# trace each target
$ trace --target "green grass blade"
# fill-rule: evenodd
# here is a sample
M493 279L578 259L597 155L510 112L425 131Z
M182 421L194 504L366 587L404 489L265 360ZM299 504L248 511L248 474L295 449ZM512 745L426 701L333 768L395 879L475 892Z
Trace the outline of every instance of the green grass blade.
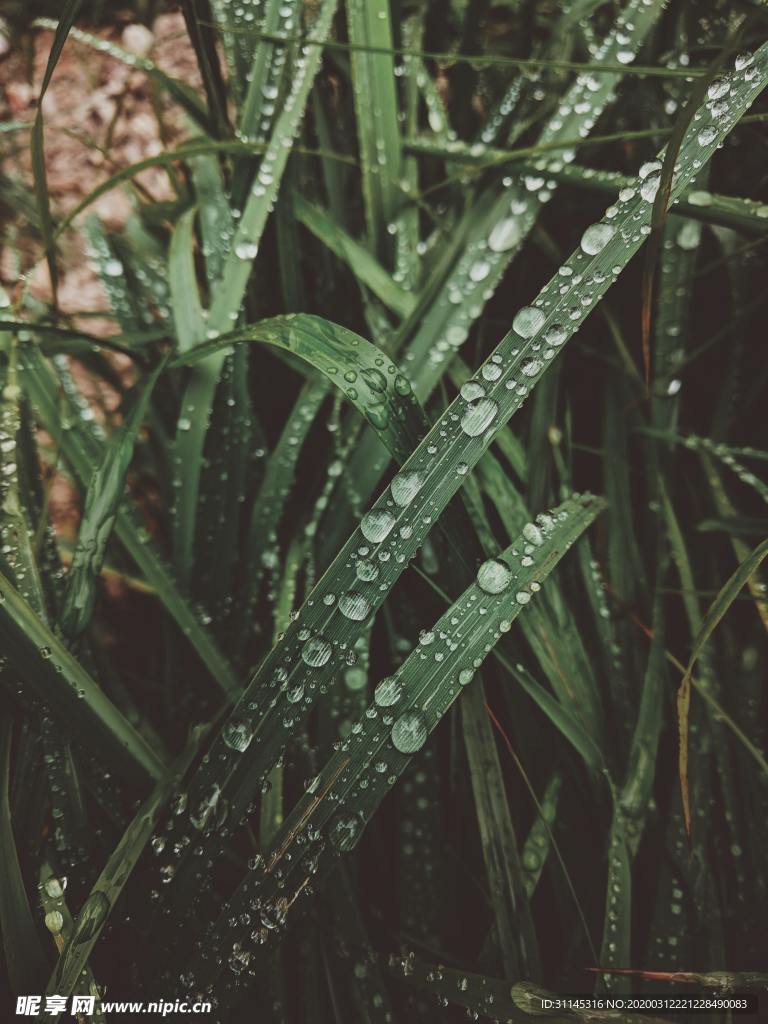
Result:
M307 229L341 260L347 264L357 279L368 288L388 308L401 317L405 317L413 310L415 302L414 296L397 285L392 277L366 248L347 234L329 214L297 195L294 200L297 218Z
M768 538L753 549L723 586L711 606L694 641L692 652L677 697L679 737L680 741L679 760L679 770L686 830L690 837L691 829L691 819L688 783L689 735L688 724L691 694L691 678L694 666L700 657L715 629L743 588L753 576L763 561L768 555Z
M115 528L118 538L138 567L145 581L157 595L230 701L234 700L239 689L239 683L226 659L200 621L189 601L181 592L169 568L160 556L148 532L138 524L127 507L118 511ZM86 486L99 462L101 449L98 439L85 432L84 423L74 402L66 406L62 417L59 384L43 356L35 347L24 345L20 351L19 360L23 373L21 385L37 409L42 421L53 437L58 437L64 457L82 486ZM62 423L68 423L71 429L61 430Z
M36 929L23 878L14 835L9 798L13 720L5 716L0 724L0 853L2 857L3 870L0 882L0 929L2 933L4 955L9 979L13 992L20 993L39 991L46 969L46 962Z
M292 624L280 646L269 653L247 687L235 716L242 717L246 706L255 702L258 714L247 713L246 718L260 720L262 730L241 759L216 741L215 774L208 765L193 782L195 807L205 799L213 784L242 786L247 769L251 787L284 746L290 731L274 712L264 714L273 694L267 682L279 667L301 684L306 712L317 698L319 687L336 673L340 657L339 642L354 643L362 628L361 623L375 613L405 566L427 535L434 520L461 487L464 466L474 467L493 437L519 407L558 350L575 332L642 244L650 219L650 204L640 190L620 204L603 227L590 226L579 247L565 264L566 274L558 273L543 289L533 305L518 311L512 329L477 373L472 391L462 393L438 420L386 491L377 499ZM729 114L701 141L697 123L684 143L672 195L675 199L762 89L768 45L754 55L754 73L738 76ZM377 589L361 589L355 566L360 546L368 548L370 560L394 546L395 559L383 560L378 568ZM591 282L579 305L574 304L570 288L562 283L563 276Z
M521 854L521 859L525 883L526 895L530 898L534 894L547 860L552 842L552 835L557 815L558 804L564 776L559 772L554 772L541 799L539 813L526 838Z
M0 605L0 626L9 654L28 683L61 717L63 723L73 731L77 728L82 739L99 747L109 759L129 777L142 781L159 777L163 766L146 742L124 718L86 671L4 576L0 573L0 590L5 598Z
M53 221L51 216L44 148L44 122L42 108L44 98L67 37L81 5L81 0L66 0L59 21L55 27L55 33L38 98L37 109L30 140L30 150L34 181L34 190L38 216L55 300L56 300L58 278L53 235Z
M204 341L206 332L205 321L197 283L194 260L194 234L195 208L185 212L177 221L170 244L168 264L168 278L171 294L171 300L178 351L183 353Z
M101 573L108 543L112 533L118 509L122 501L127 476L139 431L145 417L154 386L164 367L161 363L146 381L134 406L121 429L105 446L103 459L90 481L86 494L83 514L72 564L67 579L67 585L61 612L60 625L65 634L72 638L83 632L90 620L96 596L96 582Z
M190 85L166 74L149 59L121 48L115 43L76 28L70 28L68 31L72 38L83 44L99 51L107 53L120 62L144 72L171 96L204 131L215 134L209 118L208 112L195 91ZM35 26L55 30L57 37L64 20L57 22L47 18L39 18L34 21Z
M393 35L390 0L346 0L347 23L352 52L352 82L356 114L358 141L362 167L362 186L365 208L367 232L373 251L384 265L392 265L388 229L395 221L402 198L400 187L402 160L394 61L392 52ZM376 52L355 47L373 48Z
M525 892L516 838L492 727L487 714L482 686L479 679L468 691L461 703L463 731L482 847L490 889L490 893L505 976L510 980L520 976L536 978L540 975L536 937Z

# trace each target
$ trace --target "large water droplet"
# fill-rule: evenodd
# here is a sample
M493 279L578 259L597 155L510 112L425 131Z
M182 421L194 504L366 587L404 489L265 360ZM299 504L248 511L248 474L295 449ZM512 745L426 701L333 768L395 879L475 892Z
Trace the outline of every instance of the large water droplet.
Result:
M468 435L472 437L481 435L495 419L498 413L498 405L493 399L483 398L469 404L461 420L461 428Z
M509 567L500 559L489 559L482 564L477 573L477 583L484 592L491 594L497 594L503 592L509 585L512 578L512 573Z
M598 222L587 228L582 236L580 245L582 250L588 255L593 256L601 252L615 234L615 228L608 224Z
M527 339L532 337L540 330L544 323L546 318L544 312L536 307L531 306L521 308L513 319L513 329L522 337Z
M245 751L250 744L253 736L253 730L250 722L246 720L230 719L224 725L222 729L222 738L226 746L239 752Z
M391 734L392 742L398 751L408 754L418 751L426 741L428 733L426 721L422 713L414 710L406 712L398 718L392 727Z
M322 636L318 634L308 639L303 646L301 654L302 660L308 665L312 667L320 667L326 664L330 659L332 652L332 645Z
M374 700L377 705L383 707L388 707L392 706L398 702L402 694L402 685L398 677L394 676L382 679L375 688L374 695Z
M338 605L339 609L344 616L351 620L358 621L362 621L369 615L371 608L370 603L366 597L359 593L351 591L344 594L340 597Z
M500 253L508 251L518 244L522 236L520 225L518 219L514 217L507 217L497 223L492 230L488 238L488 246L493 252Z
M390 486L392 497L397 506L404 507L408 506L424 484L424 473L417 471L398 473L393 479Z
M384 540L389 535L395 524L395 518L390 512L384 509L372 509L362 517L361 524L361 531L366 539L373 543L378 543Z

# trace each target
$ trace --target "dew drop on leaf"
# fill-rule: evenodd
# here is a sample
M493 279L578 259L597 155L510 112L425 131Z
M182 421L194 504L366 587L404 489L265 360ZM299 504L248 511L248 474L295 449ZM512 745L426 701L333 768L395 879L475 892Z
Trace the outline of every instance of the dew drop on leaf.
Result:
M480 589L489 594L497 594L503 592L509 585L512 578L512 573L509 567L501 559L489 559L482 564L477 573L477 582Z
M425 719L422 713L414 710L406 712L397 719L392 727L391 734L392 742L398 751L408 754L418 751L426 741L428 733Z
M367 618L371 610L371 605L368 599L363 595L357 592L351 591L341 595L338 604L339 609L346 618L355 621L362 621Z
M544 312L536 307L532 306L528 306L520 309L515 316L513 322L513 328L517 334L526 339L533 337L542 327L546 318Z
M373 543L377 543L383 541L389 535L395 524L395 518L391 513L383 509L373 509L366 513L363 517L360 524L363 535L367 540Z
M321 667L329 661L332 651L332 646L325 638L320 635L316 635L308 639L303 646L301 654L302 660L311 667Z
M468 436L473 437L481 435L495 419L498 413L498 405L493 399L483 398L469 404L461 420L461 428Z
M582 251L591 256L596 255L602 251L615 234L615 228L608 224L598 222L588 227L582 236L580 244Z

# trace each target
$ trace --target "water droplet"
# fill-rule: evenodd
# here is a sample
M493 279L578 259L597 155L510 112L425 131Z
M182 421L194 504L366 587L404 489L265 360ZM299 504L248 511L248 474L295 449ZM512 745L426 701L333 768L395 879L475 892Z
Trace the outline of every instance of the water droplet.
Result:
M490 264L484 260L478 260L470 267L469 276L473 282L478 283L485 279L490 272Z
M521 239L522 233L518 219L514 217L507 217L498 222L491 231L488 238L488 246L493 252L500 253L506 252L516 246Z
M529 521L523 528L522 533L525 539L537 546L543 545L543 536L541 531L535 523Z
M460 393L463 398L468 401L474 401L485 396L485 390L479 382L475 381L467 381L461 386Z
M390 512L384 509L373 509L366 513L363 517L360 524L363 535L367 540L373 543L378 543L384 540L389 535L395 524L395 518Z
M238 241L234 248L235 254L239 259L246 260L252 260L258 255L258 243L246 241Z
M513 319L513 329L522 337L527 339L532 337L540 330L544 323L546 318L544 312L536 307L531 306L521 308Z
M374 694L374 700L377 705L383 707L389 707L394 705L400 700L403 688L401 683L397 676L383 678L376 687Z
M697 135L697 141L702 147L711 145L715 140L717 136L717 128L713 125L707 125L700 130Z
M363 820L358 814L351 812L341 812L333 818L329 828L329 838L336 849L343 852L350 850L355 846L363 830Z
M542 364L541 360L535 359L529 359L522 364L520 368L522 374L527 377L535 377L541 369L543 364Z
M392 727L391 734L392 742L397 750L406 754L414 753L420 749L426 741L428 732L425 718L421 712L413 710L406 712L397 719Z
M408 506L424 484L424 473L417 471L398 473L393 479L390 486L392 497L397 506L404 507Z
M461 420L461 427L464 432L471 437L479 436L485 431L498 415L498 405L493 399L483 398L469 404Z
M489 559L482 564L477 573L477 584L485 593L496 594L503 592L509 585L512 578L512 573L509 567L501 559Z
M601 252L615 234L615 228L609 224L598 222L588 227L582 236L580 245L582 250L588 255L593 256Z
M303 646L301 654L302 660L308 665L312 667L321 667L329 661L332 653L332 645L322 636L319 634L308 639Z
M362 621L367 618L371 610L371 604L365 596L356 592L351 591L342 595L339 600L338 607L342 614L348 619L356 621Z
M564 343L567 337L567 331L565 327L560 324L553 324L548 327L543 336L544 341L549 345L558 346Z
M245 751L248 747L253 737L253 730L250 721L244 720L230 719L224 725L222 729L222 738L226 746L239 752Z
M62 913L59 911L54 910L47 913L44 920L46 928L54 935L58 934L62 931L64 924L64 919Z

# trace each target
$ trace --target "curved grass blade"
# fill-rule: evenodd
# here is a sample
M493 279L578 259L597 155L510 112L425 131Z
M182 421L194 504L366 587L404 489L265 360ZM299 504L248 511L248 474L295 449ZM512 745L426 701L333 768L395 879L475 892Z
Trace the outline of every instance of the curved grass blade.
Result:
M123 499L126 480L138 434L147 411L154 386L165 366L161 362L144 384L134 407L120 430L105 446L103 458L90 481L86 494L83 515L61 610L60 627L71 639L81 634L90 622L96 595L96 582L101 573L109 540L113 530L118 509Z
M215 134L208 112L195 91L187 83L166 74L148 58L123 49L110 40L107 40L76 28L69 27L68 31L72 38L83 44L109 55L126 65L143 71L174 98L198 125L206 131ZM47 18L39 18L34 21L35 26L56 31L58 35L60 28L64 23L64 15L58 22Z
M65 0L60 19L55 26L55 33L38 97L37 110L30 138L30 150L34 182L35 199L55 303L57 299L58 278L54 245L53 224L50 208L44 147L44 136L43 101L65 42L81 5L81 0Z
M171 367L194 365L215 355L230 351L233 345L243 342L261 342L293 353L327 377L363 414L374 427L397 458L404 460L420 440L427 423L413 395L409 381L382 351L355 333L322 318L305 314L289 314L282 317L276 317L205 343L171 361Z
M235 699L241 686L226 659L200 621L186 597L182 595L170 570L158 553L147 530L138 524L128 508L118 510L115 527L116 534L146 581L166 608L226 696L231 700ZM61 410L62 398L57 380L47 362L35 346L23 345L19 353L19 362L24 374L20 380L51 436L58 438L63 456L82 486L86 486L99 462L101 449L100 439L87 430L79 409L70 398L64 402L64 416ZM69 424L69 429L61 430L64 423Z
M0 884L0 928L2 932L3 948L10 983L14 993L39 992L42 978L47 970L46 961L35 926L35 922L26 892L14 836L9 798L13 720L6 716L0 723L0 852L3 868Z
M68 729L78 732L84 741L99 746L106 757L129 777L141 781L158 778L162 772L162 764L147 743L109 700L91 677L5 577L0 573L0 592L4 596L0 606L0 632L4 637L9 659L17 664L21 675L51 707Z

